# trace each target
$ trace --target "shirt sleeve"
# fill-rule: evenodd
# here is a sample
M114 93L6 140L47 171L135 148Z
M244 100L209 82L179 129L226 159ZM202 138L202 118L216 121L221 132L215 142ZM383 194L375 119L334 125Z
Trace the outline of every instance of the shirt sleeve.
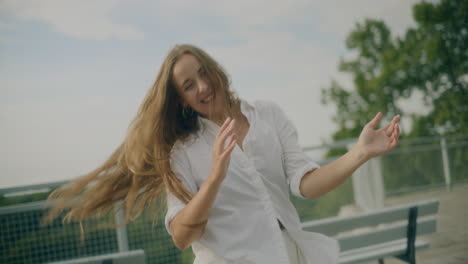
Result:
M283 166L292 194L301 198L305 198L300 191L300 183L303 176L308 172L320 166L309 157L302 149L299 145L297 130L293 123L289 120L283 110L275 103L271 102L270 105L270 112L273 116L274 125L282 146L283 154Z
M171 168L177 177L187 189L193 193L197 193L197 189L195 181L193 178L192 173L187 155L181 148L175 147L174 146L175 150L171 154ZM167 189L167 212L165 216L165 226L168 233L172 235L170 231L169 224L178 212L185 208L186 204L180 200L173 194Z

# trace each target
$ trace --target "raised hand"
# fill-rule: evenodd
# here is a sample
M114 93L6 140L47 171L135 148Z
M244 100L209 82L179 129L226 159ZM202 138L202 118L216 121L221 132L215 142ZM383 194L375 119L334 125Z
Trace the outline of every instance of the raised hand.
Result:
M389 124L382 128L375 130L375 129L380 122L382 118L382 114L380 111L363 129L358 139L357 146L361 148L368 156L370 158L380 155L387 152L391 150L397 146L400 132L398 123L400 119L400 115L395 116Z
M230 155L236 144L236 136L233 132L234 130L235 120L231 118L227 118L224 123L220 128L215 140L213 147L213 161L212 170L216 176L221 178L222 181L226 175L227 169L229 165L230 161ZM227 138L230 138L227 144L226 145Z

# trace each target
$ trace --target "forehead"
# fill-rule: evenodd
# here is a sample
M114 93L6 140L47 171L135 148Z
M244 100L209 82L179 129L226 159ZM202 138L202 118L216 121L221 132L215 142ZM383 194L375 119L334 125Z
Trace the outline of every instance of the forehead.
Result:
M200 64L196 58L196 57L190 54L183 54L178 60L175 64L173 70L173 76L174 80L179 88L183 83L184 81L193 77L197 72L200 66Z

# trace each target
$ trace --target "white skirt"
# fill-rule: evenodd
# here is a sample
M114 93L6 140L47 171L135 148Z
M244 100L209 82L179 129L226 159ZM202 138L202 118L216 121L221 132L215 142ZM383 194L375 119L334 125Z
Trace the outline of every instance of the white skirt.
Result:
M285 228L283 231L282 229L282 234L285 242L288 253L289 259L291 264L304 264L306 263L300 249Z
M285 228L282 232L288 254L290 264L307 264L302 254L301 250L297 244L292 238ZM194 264L236 264L240 263L245 264L257 264L250 261L241 260L233 262L226 260L220 256L215 254L209 250L202 250L199 254L195 259Z

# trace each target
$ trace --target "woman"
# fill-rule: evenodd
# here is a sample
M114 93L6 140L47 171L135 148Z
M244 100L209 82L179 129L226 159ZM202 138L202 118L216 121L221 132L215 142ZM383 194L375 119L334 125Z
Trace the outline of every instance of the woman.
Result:
M289 199L289 189L296 196L314 199L337 187L361 165L370 158L389 151L397 145L399 133L397 115L385 128L374 130L382 118L381 112L365 126L355 147L339 159L321 168L304 154L298 144L296 129L276 104L269 102L248 103L236 97L229 89L229 79L221 67L205 51L190 45L178 45L165 58L155 82L144 100L124 142L101 167L51 194L50 198L59 200L49 215L53 217L65 208L71 208L64 219L81 221L95 213L101 214L110 210L115 203L123 200L126 212L126 222L132 220L147 206L151 206L162 194L166 193L168 210L165 219L166 227L177 247L182 250L191 245L196 257L195 263L336 263L338 250L336 241L322 235L301 231L298 214Z

